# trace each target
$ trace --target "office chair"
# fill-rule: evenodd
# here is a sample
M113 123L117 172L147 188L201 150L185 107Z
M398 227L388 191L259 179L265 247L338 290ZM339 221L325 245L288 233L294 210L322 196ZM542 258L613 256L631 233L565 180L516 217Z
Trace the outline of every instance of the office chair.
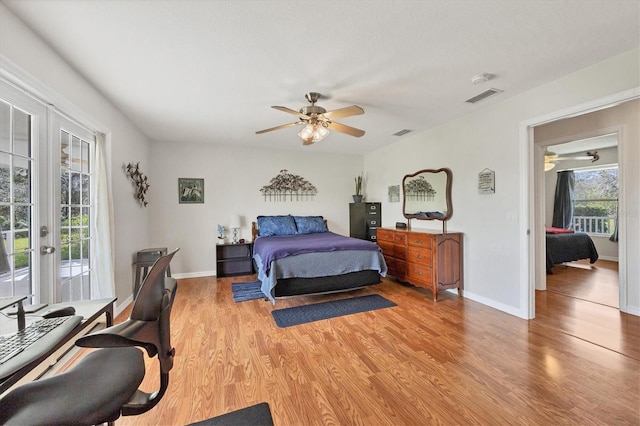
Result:
M0 424L15 425L93 425L107 422L111 424L121 416L138 415L151 409L159 402L167 389L175 351L170 342L170 315L177 288L176 280L165 276L166 269L178 249L156 260L141 286L128 320L78 339L75 344L81 347L100 348L83 357L80 362L67 371L55 376L34 381L18 387L6 394L0 401ZM149 357L157 357L160 365L160 382L158 391L148 393L138 389L145 375L144 355L138 347L143 348Z

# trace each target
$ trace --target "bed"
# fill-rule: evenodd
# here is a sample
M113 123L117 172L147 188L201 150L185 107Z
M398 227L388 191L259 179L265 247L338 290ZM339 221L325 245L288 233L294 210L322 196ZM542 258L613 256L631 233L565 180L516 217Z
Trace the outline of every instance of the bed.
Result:
M595 263L598 258L598 253L594 244L591 238L588 234L555 228L546 228L546 267L547 273L551 274L553 266L561 263L584 259L589 259L591 264Z
M253 259L258 278L262 283L261 289L267 298L274 302L276 297L283 297L353 290L380 283L382 276L386 276L387 268L383 255L378 245L369 241L343 236L329 231L325 220L320 216L287 216L258 216L257 221L252 223L252 233L254 242Z

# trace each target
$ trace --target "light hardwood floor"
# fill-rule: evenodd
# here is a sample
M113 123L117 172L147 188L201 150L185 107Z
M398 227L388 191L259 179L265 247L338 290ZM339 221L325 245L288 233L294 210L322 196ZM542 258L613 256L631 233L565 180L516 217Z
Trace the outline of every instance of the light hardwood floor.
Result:
M434 304L428 291L400 285L385 278L380 285L352 293L278 300L275 306L263 300L233 303L230 283L253 280L254 276L218 279L214 277L180 280L172 317L172 337L177 353L168 392L158 406L141 416L119 418L118 425L183 425L264 401L269 402L275 425L419 425L428 424L539 425L562 424L640 424L640 360L557 329L541 320L526 321L447 292ZM398 306L283 329L277 328L270 314L273 309L377 292ZM627 316L620 334L638 342L639 317ZM156 378L154 366L149 368L147 386L150 390ZM554 297L546 297L548 306Z

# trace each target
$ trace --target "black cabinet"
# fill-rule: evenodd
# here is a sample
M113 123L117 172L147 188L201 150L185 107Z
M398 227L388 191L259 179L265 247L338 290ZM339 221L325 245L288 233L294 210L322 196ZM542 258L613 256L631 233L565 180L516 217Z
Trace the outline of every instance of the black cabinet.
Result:
M350 236L356 238L373 241L376 241L376 229L381 226L381 203L377 202L365 202L363 203L350 203L349 214L350 212Z
M220 244L216 245L216 277L225 277L243 275L249 275L253 274L252 252L253 243L226 244Z

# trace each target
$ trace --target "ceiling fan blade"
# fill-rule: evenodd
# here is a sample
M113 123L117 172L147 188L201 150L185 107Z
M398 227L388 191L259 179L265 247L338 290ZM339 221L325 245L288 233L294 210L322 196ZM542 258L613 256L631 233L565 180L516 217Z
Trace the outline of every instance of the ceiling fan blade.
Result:
M364 135L365 131L338 123L334 122L329 122L331 123L327 123L327 128L343 133L356 137L360 137Z
M327 119L332 120L351 116L360 115L364 114L364 110L361 107L354 105L327 112L323 114Z
M271 107L280 111L288 113L299 117L300 118L307 120L310 118L308 115L303 114L299 112L286 107L280 106L273 106Z
M291 123L278 126L258 131L256 131L256 134L261 134L272 131L282 129L299 125L304 123L303 121L299 121L297 122Z

